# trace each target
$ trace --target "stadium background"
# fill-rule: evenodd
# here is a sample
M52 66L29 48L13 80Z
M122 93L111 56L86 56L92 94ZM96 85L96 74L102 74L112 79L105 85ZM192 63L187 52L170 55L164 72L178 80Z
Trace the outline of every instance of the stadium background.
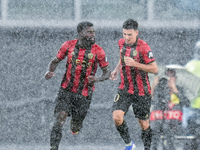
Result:
M53 58L63 42L73 39L77 37L76 28L77 23L83 20L88 20L93 22L96 29L96 41L106 52L111 69L114 69L119 57L117 42L122 37L121 28L123 22L128 18L133 18L139 22L140 26L139 38L143 39L149 44L153 51L161 72L166 64L175 64L184 65L193 58L195 43L199 40L200 34L200 13L198 0L180 0L175 2L172 0L167 1L163 0L129 0L123 1L117 0L113 1L107 0L48 0L1 0L0 32L0 46L1 44L0 67L1 72L0 81L0 145L13 144L35 143L48 145L50 131L53 124L53 117L54 101L60 85L60 82L65 70L65 61L62 61L57 68L55 77L48 81L44 80L44 75L47 70L47 66ZM96 84L96 89L94 93L90 111L84 123L84 127L80 135L74 137L70 134L69 127L69 118L66 123L62 143L66 145L81 144L95 144L104 145L105 143L110 144L124 145L115 129L112 119L111 107L117 88L118 82L106 81L105 82ZM178 83L184 86L189 98L192 99L197 93L200 81L199 79L183 71L180 71ZM128 121L131 135L136 143L141 144L139 126L130 110L126 117L132 118ZM154 75L150 75L151 82ZM98 70L97 76L102 72Z

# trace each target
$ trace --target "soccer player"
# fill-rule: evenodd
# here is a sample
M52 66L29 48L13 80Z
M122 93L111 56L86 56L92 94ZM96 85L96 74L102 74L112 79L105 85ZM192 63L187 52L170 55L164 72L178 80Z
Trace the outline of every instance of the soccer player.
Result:
M120 71L121 80L118 91L118 94L115 95L113 106L113 119L115 123L117 131L118 131L121 137L124 141L126 145L125 150L134 150L135 146L131 139L128 131L128 127L124 119L124 116L128 110L131 104L136 118L137 118L142 130L142 138L144 145L145 150L150 150L151 140L151 130L149 122L149 118L151 101L151 94L150 83L148 77L148 73L152 73L157 74L158 68L155 59L151 50L148 44L139 38L137 37L139 32L138 29L138 24L134 19L129 19L124 22L123 27L123 38L118 41L120 55L120 59L116 67L112 73L110 79L112 80L116 80L117 73Z
M45 78L49 79L56 74L54 72L60 61L67 57L66 66L66 71L62 80L61 85L56 100L56 104L54 113L56 118L51 132L50 139L50 150L58 150L59 144L61 140L62 136L62 129L67 117L67 116L71 116L71 121L70 125L72 134L77 134L82 127L84 119L85 118L91 102L92 94L94 90L94 83L99 81L103 81L110 78L110 72L108 68L109 63L106 61L105 52L101 47L95 43L95 31L92 23L86 21L78 24L77 29L78 34L78 38L70 41L66 41L61 47L56 56L51 62L49 66L49 71L45 74ZM99 77L95 77L98 62L103 74Z

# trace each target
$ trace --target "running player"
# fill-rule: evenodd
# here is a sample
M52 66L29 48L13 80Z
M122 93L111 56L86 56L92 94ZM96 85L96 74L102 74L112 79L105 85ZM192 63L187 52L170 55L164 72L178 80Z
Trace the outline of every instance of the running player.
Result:
M71 116L71 121L70 125L72 134L77 134L80 130L82 128L83 122L89 108L92 96L94 89L94 83L99 81L103 81L110 78L110 71L108 71L108 64L109 64L106 60L104 50L100 46L95 43L95 33L93 25L91 22L82 22L77 25L78 39L67 41L63 44L58 52L56 57L52 60L49 66L49 71L45 74L45 78L49 79L56 74L54 72L60 61L67 57L66 67L66 71L62 80L61 85L56 100L56 104L54 113L56 118L51 132L50 139L50 150L58 150L59 144L61 140L62 136L62 129L67 117L67 116ZM97 64L98 62L103 74L99 77L94 77L97 69Z
M148 77L148 73L152 73L156 74L158 72L158 68L155 59L151 50L148 44L142 40L137 37L139 32L138 29L138 24L134 19L129 19L124 22L123 27L123 39L120 39L118 43L119 47L120 55L120 59L116 67L112 73L110 79L115 80L118 72L120 71L121 80L117 95L115 96L113 106L113 119L115 123L117 130L124 141L126 145L126 150L134 150L135 146L131 139L128 131L128 127L124 119L124 116L128 110L131 104L132 105L135 116L138 120L142 130L142 139L144 144L145 150L150 150L151 140L151 129L149 123L149 119L151 100L151 94L150 83Z

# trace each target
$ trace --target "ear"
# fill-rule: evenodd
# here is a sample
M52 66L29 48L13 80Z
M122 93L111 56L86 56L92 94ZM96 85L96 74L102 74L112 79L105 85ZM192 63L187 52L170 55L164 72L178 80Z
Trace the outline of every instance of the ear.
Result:
M79 36L82 36L83 34L83 29L79 34Z
M139 30L136 30L136 34L138 35L139 34Z

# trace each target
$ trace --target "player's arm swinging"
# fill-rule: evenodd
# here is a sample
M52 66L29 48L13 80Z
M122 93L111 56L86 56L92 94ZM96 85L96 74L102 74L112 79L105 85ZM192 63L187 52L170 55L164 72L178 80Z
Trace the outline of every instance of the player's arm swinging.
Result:
M55 76L54 70L55 72L56 68L61 60L60 60L56 57L50 62L49 66L49 70L46 72L45 77L47 80L51 78L53 76Z
M88 77L89 83L96 82L101 82L105 80L109 79L110 75L111 71L110 73L109 66L105 66L107 67L101 67L102 72L103 72L101 76L97 78L93 77L95 76L90 76Z
M120 59L116 67L112 73L111 72L111 76L110 79L113 80L117 80L117 75L121 67L121 61Z

